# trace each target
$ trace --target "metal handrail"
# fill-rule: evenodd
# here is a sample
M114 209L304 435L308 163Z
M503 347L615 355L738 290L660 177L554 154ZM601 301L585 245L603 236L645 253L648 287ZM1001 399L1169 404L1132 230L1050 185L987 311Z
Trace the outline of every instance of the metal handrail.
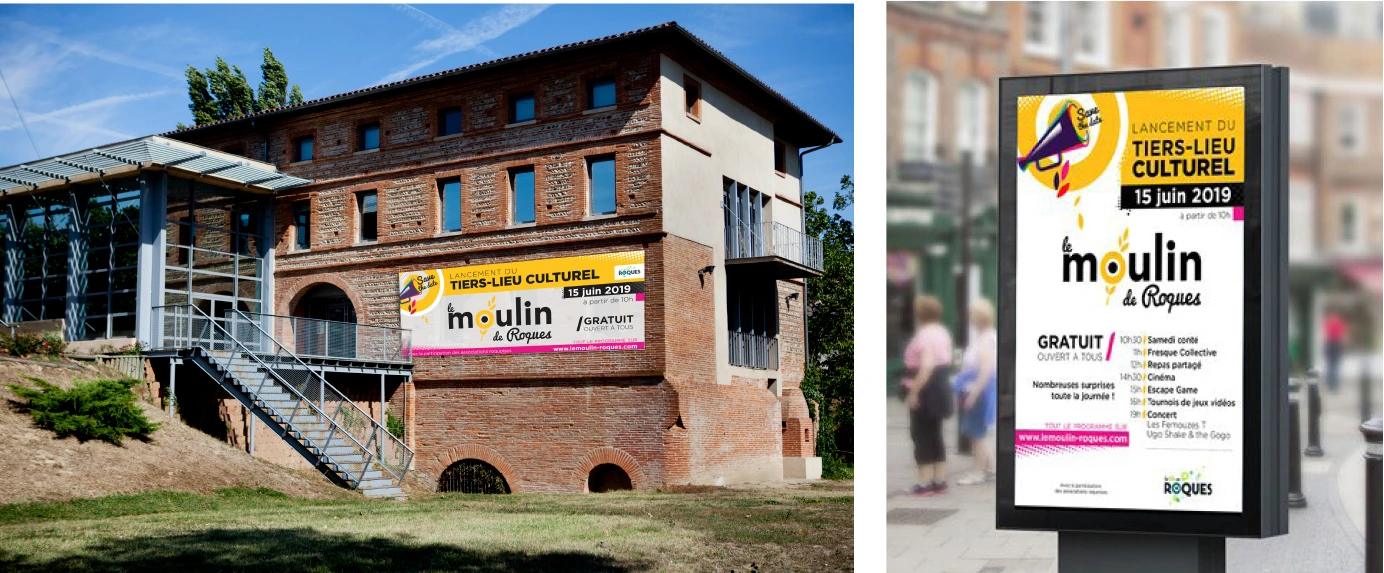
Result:
M363 445L348 431L343 428L343 432L367 453L378 465L386 470L402 483L403 474L410 465L414 453L409 447L387 430L385 425L376 420L328 382L322 376L312 369L295 354L262 328L259 323L249 318L249 314L235 309L229 309L225 315L229 318L233 312L250 324L271 343L277 347L276 356L281 351L318 380L321 386L319 398L325 401L326 390L330 390L337 402L337 414L340 414L344 404L348 404L360 415L370 422L371 438L367 439L367 443L380 439L383 447L381 436L388 436L398 448L408 453L399 470L395 472L383 459L383 448L377 453ZM329 418L334 426L340 427L334 415ZM366 468L370 465L367 459Z
M726 259L747 258L771 255L783 258L819 271L823 270L823 252L821 240L777 222L742 223L737 220L725 227Z
M219 330L238 351L256 362L268 376L272 376L288 391L297 397L330 426L331 430L321 446L320 455L330 460L332 456L325 451L331 446L332 440L338 430L360 450L365 458L361 469L351 486L356 487L364 479L364 475L372 463L376 464L387 471L402 483L402 475L381 461L379 456L338 423L334 416L329 416L321 407L306 396L223 326L220 321L193 305L169 305L153 307L154 315L160 317L170 309L190 309L185 314L187 321L186 337L179 336L176 327L172 339L177 340L185 339L189 345L193 345L211 352L212 348L202 345L208 342L222 342L211 338L206 338L199 334L194 338L192 324L194 317L193 311L205 319L212 329ZM328 387L339 397L337 408L338 414L341 409L341 401L349 403L363 414L359 407L347 399L337 390L326 383L325 378L310 368L296 356L289 352L287 354L306 372L318 381L320 385L319 398L323 397ZM293 418L281 415L282 423L304 436L304 440L315 443L293 422ZM406 470L414 454L411 449L395 438L408 454L402 469ZM168 348L165 338L167 323L160 320L165 325L160 330L160 339L156 346ZM364 418L370 420L373 426L372 430L379 429L393 438L393 436L366 413ZM278 415L278 411L266 402L264 408ZM377 439L380 431L371 431L372 436L367 442ZM226 312L227 319L234 313L241 314L232 308ZM274 339L255 324L256 328L272 341ZM229 370L233 366L226 363L225 367ZM279 344L280 349L286 350ZM212 358L217 359L213 353Z
M237 311L241 314L263 320L271 324L269 332L283 332L280 323L287 322L287 331L292 341L294 355L320 358L362 359L386 362L412 363L411 342L411 330L385 326L345 322L303 317L298 317ZM299 335L305 332L310 339L316 339L320 330L322 353L299 347L301 340ZM334 340L330 334L333 329L346 329L350 336ZM346 343L349 352L338 351L340 343ZM371 341L379 341L378 352L373 352Z
M733 366L738 366L756 369L777 370L779 367L778 342L777 338L750 333L731 330L728 337L730 346L728 363Z

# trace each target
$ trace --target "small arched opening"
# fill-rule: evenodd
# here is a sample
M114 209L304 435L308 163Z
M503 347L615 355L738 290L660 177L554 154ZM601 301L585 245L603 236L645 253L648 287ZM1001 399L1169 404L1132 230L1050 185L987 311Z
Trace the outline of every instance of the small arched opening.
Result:
M632 489L632 480L626 471L618 465L606 463L595 466L591 471L588 478L588 491L594 493L602 493L614 491L627 491Z
M509 485L502 473L489 463L476 459L464 459L453 464L443 471L438 483L438 492L452 492L474 494L506 494L511 493Z
M319 284L312 287L298 300L291 312L294 317L311 320L295 320L293 327L297 353L312 356L327 356L339 358L350 358L355 356L356 334L354 327L343 327L338 323L356 323L356 315L354 306L349 297L341 288L331 284Z

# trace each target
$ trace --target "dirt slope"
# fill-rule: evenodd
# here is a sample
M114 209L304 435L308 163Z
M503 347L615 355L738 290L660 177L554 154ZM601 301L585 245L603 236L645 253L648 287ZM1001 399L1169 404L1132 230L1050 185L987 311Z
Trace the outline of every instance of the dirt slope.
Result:
M172 419L152 405L140 401L150 419L162 424L147 443L127 438L120 447L99 441L78 442L77 438L56 439L55 434L36 426L28 413L20 412L8 384L35 385L24 377L33 376L65 388L75 381L117 377L106 375L89 365L80 370L0 361L0 485L0 503L91 497L154 490L169 490L204 493L231 486L268 487L292 496L319 499L358 495L334 486L318 473L287 469L260 460Z

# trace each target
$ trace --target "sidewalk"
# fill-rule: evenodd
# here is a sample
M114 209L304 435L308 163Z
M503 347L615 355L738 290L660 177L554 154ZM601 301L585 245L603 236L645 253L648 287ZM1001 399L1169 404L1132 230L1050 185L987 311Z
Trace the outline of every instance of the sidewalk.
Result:
M889 571L937 573L1057 573L1057 533L1000 531L994 529L994 483L972 486L955 485L942 497L918 497L905 492L915 479L906 408L898 399L890 398L887 407L887 542ZM1359 461L1363 446L1353 388L1348 384L1339 396L1325 396L1321 423L1323 458L1303 458L1303 491L1308 507L1290 510L1290 535L1267 539L1232 539L1227 542L1228 571L1239 573L1361 573L1363 569L1363 462ZM952 484L971 467L971 457L956 455L954 419L945 428ZM1301 437L1305 448L1307 437L1305 426Z

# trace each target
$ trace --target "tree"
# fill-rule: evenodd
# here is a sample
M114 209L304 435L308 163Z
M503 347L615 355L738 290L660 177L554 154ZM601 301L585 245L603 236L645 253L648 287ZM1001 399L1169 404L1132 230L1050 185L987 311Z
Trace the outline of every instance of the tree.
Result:
M280 107L286 104L288 96L289 82L284 66L273 55L269 47L264 47L263 52L263 63L261 67L262 79L259 86L258 103L258 109L265 110Z
M854 184L848 174L840 179L840 188L834 195L830 213L824 206L826 200L815 192L808 192L804 199L807 234L823 238L823 276L807 279L808 349L802 390L806 399L813 404L819 427L817 451L824 460L824 477L848 477L851 473L853 431L854 359L854 235L852 222L840 214L853 203Z
M298 84L291 84L283 64L275 58L270 49L266 47L263 51L262 76L257 93L239 66L229 64L220 57L216 57L214 67L206 69L204 73L189 65L186 70L189 98L189 108L192 112L195 125L202 125L287 105L303 103L303 96ZM184 129L185 125L178 123L178 129Z

